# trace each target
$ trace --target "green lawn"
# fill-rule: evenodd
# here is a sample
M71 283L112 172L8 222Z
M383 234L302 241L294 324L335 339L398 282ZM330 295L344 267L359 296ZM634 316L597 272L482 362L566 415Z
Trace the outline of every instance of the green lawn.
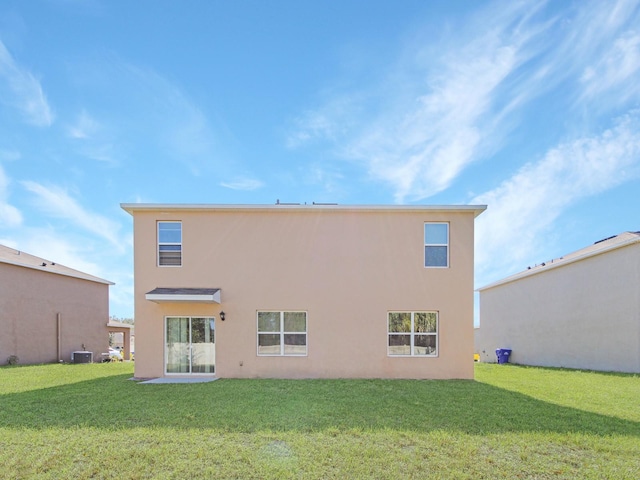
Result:
M0 367L0 478L105 478L130 479L157 478L337 478L453 478L457 479L518 478L559 478L640 479L640 376L483 364L476 365L476 381L318 380L221 380L204 384L141 385L131 380L132 364L94 364Z

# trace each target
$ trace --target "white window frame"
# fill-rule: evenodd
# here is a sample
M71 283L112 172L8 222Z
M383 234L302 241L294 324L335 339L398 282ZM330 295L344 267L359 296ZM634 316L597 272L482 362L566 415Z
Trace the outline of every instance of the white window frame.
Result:
M424 268L449 268L450 264L450 222L424 222L423 232L424 250L424 256L423 260ZM426 235L426 231L427 225L447 225L447 238L446 243L427 243ZM442 266L427 266L427 256L426 252L428 247L442 247L446 247L446 265Z
M158 220L156 228L157 234L157 247L156 251L157 255L157 266L163 268L167 267L171 268L182 267L183 263L183 236L182 221L178 220ZM160 262L160 246L168 245L172 246L179 245L180 247L180 265L162 265ZM166 223L175 223L180 224L180 242L160 242L160 225Z
M386 339L387 343L387 354L389 357L416 358L434 358L439 356L439 329L440 319L439 312L434 310L407 311L399 310L395 310L391 311L388 311L386 320L387 324L387 335ZM436 315L436 332L420 333L414 332L414 321L416 313L432 313ZM389 321L391 313L411 313L411 323L410 332L389 332ZM410 336L410 354L394 354L390 352L389 337L392 336ZM415 354L415 336L435 336L435 354Z
M308 312L303 310L258 310L256 313L256 348L257 356L271 356L304 357L308 356ZM284 330L284 313L305 313L305 332L293 332ZM280 327L278 332L260 332L259 327L259 313L278 313L280 317ZM305 335L305 354L285 353L284 336L287 334L300 335ZM260 343L259 339L261 334L268 335L280 334L280 353L260 353Z

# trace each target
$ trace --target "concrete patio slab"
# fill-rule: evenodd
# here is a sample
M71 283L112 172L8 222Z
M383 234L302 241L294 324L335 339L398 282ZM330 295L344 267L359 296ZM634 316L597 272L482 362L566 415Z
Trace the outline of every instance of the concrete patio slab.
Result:
M138 383L143 384L175 384L198 383L205 383L214 381L219 378L213 377L191 377L187 378L183 377L176 378L166 377L162 377L143 381Z

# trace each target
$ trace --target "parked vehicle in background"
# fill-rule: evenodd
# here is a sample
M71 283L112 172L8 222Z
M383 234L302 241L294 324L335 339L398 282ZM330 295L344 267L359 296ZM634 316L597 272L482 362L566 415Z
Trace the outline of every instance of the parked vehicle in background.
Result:
M112 361L123 361L123 357L121 352L116 349L109 347L109 359Z

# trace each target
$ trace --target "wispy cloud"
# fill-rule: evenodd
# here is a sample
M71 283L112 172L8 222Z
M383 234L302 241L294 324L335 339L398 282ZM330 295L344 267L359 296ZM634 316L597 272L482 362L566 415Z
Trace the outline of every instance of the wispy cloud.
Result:
M627 181L637 179L640 175L640 111L635 111L618 119L615 126L595 136L587 137L561 144L547 152L541 160L526 165L496 188L473 199L472 203L489 204L489 209L477 220L476 253L477 274L481 284L494 279L490 275L522 269L524 262L531 261L531 256L539 252L545 233L566 208L586 197L602 192Z
M220 186L231 189L235 190L250 191L258 189L264 186L263 182L259 180L250 178L239 178L228 182L221 182Z
M186 164L192 174L199 175L203 168L220 162L215 150L215 137L212 128L206 115L189 97L182 89L151 69L132 65L121 61L119 67L127 77L138 85L133 90L139 95L137 101L143 101L145 105L145 113L146 121L153 125L156 130L157 140L169 155Z
M67 134L75 143L74 147L82 156L105 163L111 166L115 166L120 164L119 155L116 150L115 141L111 138L112 134L99 122L84 109L78 115L75 122L67 127Z
M317 164L313 165L309 165L305 170L306 180L313 185L320 185L324 189L322 193L327 194L340 196L345 192L342 184L345 177L343 173L330 165L324 164ZM332 197L331 201L336 201L336 199Z
M319 109L306 111L293 121L294 129L288 133L285 139L286 148L295 149L304 146L317 140L325 140L336 141L340 140L354 128L353 118L360 107L359 106L363 100L356 95L340 96L333 98Z
M36 205L43 211L53 217L64 219L81 228L97 236L107 240L121 251L123 247L123 242L118 235L121 226L116 222L103 216L85 209L62 188L55 186L47 187L35 182L29 181L25 181L21 183L28 191L35 195Z
M466 166L482 157L490 146L501 119L520 99L515 94L512 101L498 101L498 96L509 88L510 76L536 53L537 43L543 34L546 24L533 24L530 18L536 10L529 5L517 4L508 8L494 8L482 14L469 29L473 33L465 40L448 40L436 51L419 43L410 47L380 85L373 88L370 99L361 93L355 94L357 101L345 94L343 99L330 101L316 112L308 112L298 121L299 129L291 134L288 140L289 146L300 146L305 142L323 135L329 140L334 140L337 132L341 134L348 128L348 133L337 138L343 144L342 155L364 163L373 178L389 183L394 187L396 202L422 199L433 195L447 188ZM383 92L385 108L371 108L371 104L380 99L374 91ZM358 123L360 128L350 128ZM482 29L479 25L492 27ZM359 122L352 117L359 116Z
M75 123L67 128L68 135L72 138L77 139L85 139L93 137L99 129L99 123L84 110L78 115Z
M38 79L26 69L17 64L13 57L0 40L0 97L2 102L18 109L22 114L26 122L36 126L45 127L53 124L54 116Z
M197 177L216 168L217 173L227 168L229 157L221 155L217 139L218 135L204 109L178 84L149 67L133 64L113 53L102 56L95 57L86 63L78 62L71 67L71 74L77 83L89 89L88 95L112 98L107 108L94 102L91 107L85 108L69 126L67 133L77 144L75 148L81 154L90 158L114 164L137 163L136 158L142 156L153 156L155 165L159 167L180 162L186 171Z
M0 224L9 227L15 227L21 225L22 221L22 213L16 208L8 203L8 193L9 179L6 175L1 165L0 166Z
M590 100L611 92L615 92L614 100L618 103L622 103L634 98L640 97L640 83L637 76L640 72L640 31L630 30L620 35L594 65L587 65L581 78L583 86L582 100Z
M546 103L562 102L577 115L587 109L604 114L620 114L619 105L640 99L640 15L637 0L619 0L613 4L594 1L559 5L524 2L493 2L476 11L455 35L448 36L444 27L437 39L431 27L428 38L418 35L413 37L384 77L380 76L356 91L341 91L315 109L301 114L286 141L289 148L301 148L314 141L325 140L345 158L357 161L366 168L371 177L392 186L396 202L423 200L449 188L466 168L476 161L488 159L509 143L509 135L540 98Z

